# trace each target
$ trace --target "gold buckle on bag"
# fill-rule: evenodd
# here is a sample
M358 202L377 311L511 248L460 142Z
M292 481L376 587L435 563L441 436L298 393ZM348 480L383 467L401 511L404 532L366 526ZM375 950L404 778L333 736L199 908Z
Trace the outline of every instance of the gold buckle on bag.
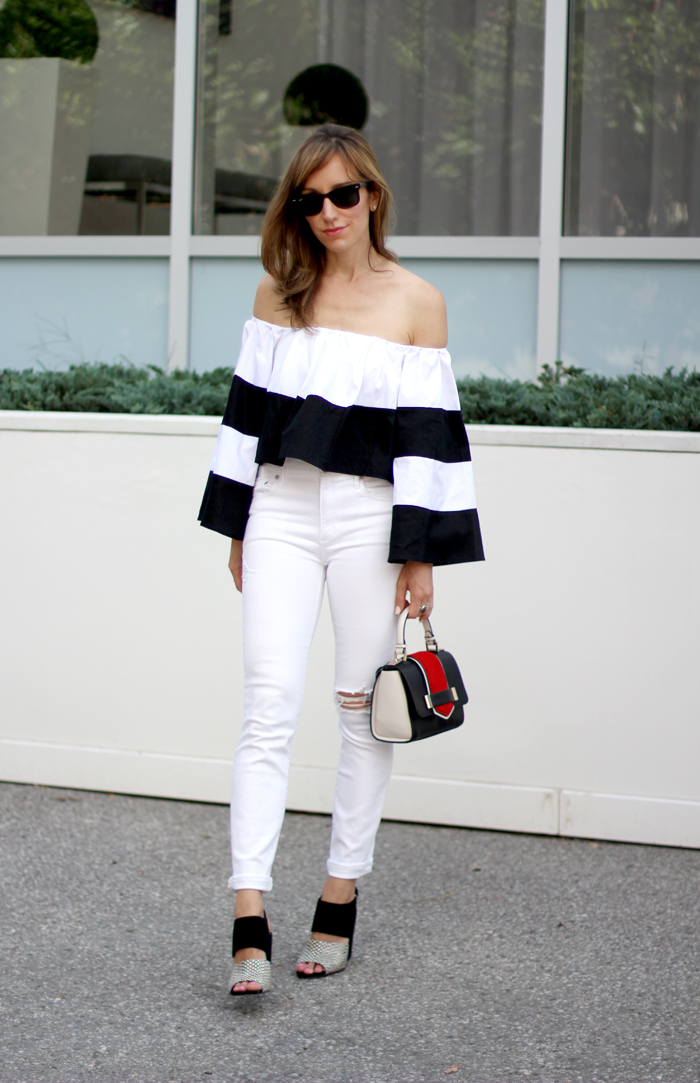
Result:
M427 694L424 698L427 707L432 710L433 709L432 694ZM451 694L454 701L458 703L458 694L456 688L452 687L452 688L442 691L449 691ZM439 706L444 706L447 704L442 704Z

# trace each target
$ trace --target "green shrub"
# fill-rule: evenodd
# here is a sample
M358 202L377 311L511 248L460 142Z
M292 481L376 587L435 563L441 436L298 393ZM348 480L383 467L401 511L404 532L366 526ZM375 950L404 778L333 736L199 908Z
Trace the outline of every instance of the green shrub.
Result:
M670 368L661 376L634 374L612 378L587 374L584 370L572 367L568 369L558 362L554 368L547 365L536 383L481 378L460 380L458 384L462 412L465 422L488 424L694 431L700 431L700 372L683 370L676 374Z
M74 364L64 371L5 370L0 373L0 409L150 414L222 415L232 380L232 369L220 368L204 374L185 372L166 373L155 367L139 368L126 364Z
M583 370L559 364L546 368L536 383L484 377L457 381L462 411L466 423L664 430L700 431L700 373L668 370L661 376L635 374L611 378L587 374ZM183 372L166 373L157 367L137 368L129 364L75 364L63 371L5 370L0 373L0 409L159 414L222 415L232 378L231 368L221 368L202 374Z
M85 0L7 0L0 10L0 58L26 59L40 57L58 57L86 64L91 63L98 47L99 35L97 22L92 11Z

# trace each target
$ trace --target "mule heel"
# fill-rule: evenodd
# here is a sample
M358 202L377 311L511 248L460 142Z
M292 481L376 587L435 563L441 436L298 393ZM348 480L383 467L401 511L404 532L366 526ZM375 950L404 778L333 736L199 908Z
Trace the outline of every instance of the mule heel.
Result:
M358 893L356 889L354 899L346 904L335 904L318 899L311 931L328 935L347 937L348 943L340 943L321 941L310 938L305 943L297 963L315 963L325 968L322 972L307 973L296 971L298 978L320 978L345 969L352 953L352 945L356 918Z
M249 959L233 964L228 986L231 995L237 996L267 992L271 987L271 968L272 934L269 927L266 914L261 917L254 916L239 918L234 921L232 943L232 954L246 948L254 948L265 952L266 959ZM259 984L262 988L254 990L248 989L235 991L234 986L239 983L252 981Z

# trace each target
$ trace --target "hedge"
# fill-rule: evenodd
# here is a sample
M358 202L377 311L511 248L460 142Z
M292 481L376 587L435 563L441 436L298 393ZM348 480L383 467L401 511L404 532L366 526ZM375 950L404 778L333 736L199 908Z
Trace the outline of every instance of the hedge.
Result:
M219 368L204 374L177 371L169 374L154 366L142 368L124 364L74 364L64 371L4 370L0 373L0 409L152 414L222 415L232 379L232 368Z
M465 422L488 424L700 431L700 372L668 369L661 377L639 373L611 378L588 374L584 370L559 363L546 367L535 383L483 377L459 380L458 385L462 411ZM207 373L175 372L169 375L157 367L139 368L125 364L80 364L63 371L7 370L0 372L0 409L159 414L222 415L232 377L231 368L219 368Z
M559 363L554 367L546 366L536 383L481 378L458 381L462 412L466 423L631 429L700 431L700 372L683 370L675 374L670 367L662 376L632 374L610 378L586 373L583 369L565 367Z

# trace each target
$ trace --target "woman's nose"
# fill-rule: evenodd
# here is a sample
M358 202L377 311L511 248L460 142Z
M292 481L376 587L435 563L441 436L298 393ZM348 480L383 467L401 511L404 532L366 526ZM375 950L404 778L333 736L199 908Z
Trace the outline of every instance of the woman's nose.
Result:
M331 219L335 217L336 210L334 206L328 196L326 196L323 203L322 210L322 216L326 219Z

